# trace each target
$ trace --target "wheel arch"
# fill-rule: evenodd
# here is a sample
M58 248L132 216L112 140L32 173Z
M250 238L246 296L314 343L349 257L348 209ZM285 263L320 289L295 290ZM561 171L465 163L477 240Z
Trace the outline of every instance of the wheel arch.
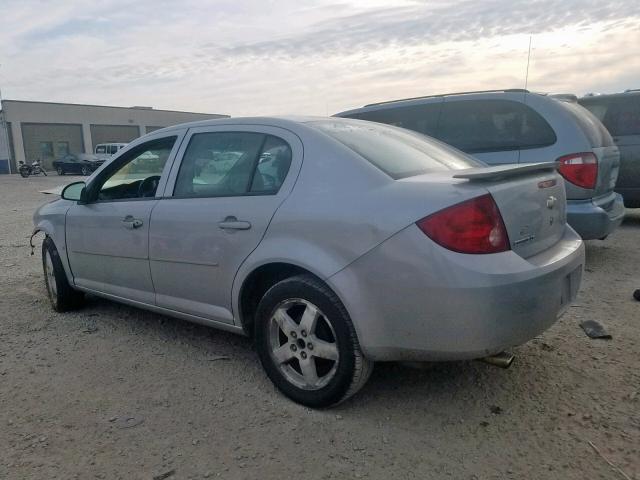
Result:
M240 325L248 336L252 338L254 333L254 316L260 301L268 289L284 279L303 274L311 275L330 289L333 290L322 277L322 275L310 268L291 261L275 260L258 264L244 275L241 281L236 280L238 285L235 306L236 315L239 320ZM338 293L334 292L339 297Z

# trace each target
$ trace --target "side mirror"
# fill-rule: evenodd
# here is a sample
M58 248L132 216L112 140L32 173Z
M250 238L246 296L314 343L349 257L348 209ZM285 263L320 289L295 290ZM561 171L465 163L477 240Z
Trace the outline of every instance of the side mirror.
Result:
M61 194L61 198L66 200L79 201L85 201L85 188L86 184L82 181L78 181L80 182L75 182L68 185L62 190Z

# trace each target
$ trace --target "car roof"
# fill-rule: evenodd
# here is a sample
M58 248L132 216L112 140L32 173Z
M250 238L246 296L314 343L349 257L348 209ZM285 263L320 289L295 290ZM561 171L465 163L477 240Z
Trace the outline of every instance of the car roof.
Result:
M368 104L362 107L357 108L337 113L334 115L339 116L388 109L400 106L415 106L424 104L441 102L444 98L453 97L482 99L486 100L497 99L502 99L518 101L522 101L525 95L534 95L540 98L553 98L545 93L532 92L525 89L503 89L499 90L490 90L459 92L413 97Z
M179 124L153 131L151 134L166 133L179 129L227 125L261 125L277 127L288 129L294 129L311 122L325 120L336 121L351 121L351 119L338 119L334 117L316 116L298 116L292 115L290 116L267 116L245 117L232 117L213 119L209 119Z

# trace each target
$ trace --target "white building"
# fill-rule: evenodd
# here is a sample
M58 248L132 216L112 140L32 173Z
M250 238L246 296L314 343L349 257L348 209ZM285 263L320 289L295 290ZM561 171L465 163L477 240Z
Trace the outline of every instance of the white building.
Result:
M228 115L196 113L164 110L156 110L151 107L119 107L10 100L3 100L0 106L0 173L16 173L19 161L29 163L39 159L46 169L50 169L53 160L69 153L92 153L96 144L103 143L127 143L140 136L161 128L181 123L206 119L228 117Z

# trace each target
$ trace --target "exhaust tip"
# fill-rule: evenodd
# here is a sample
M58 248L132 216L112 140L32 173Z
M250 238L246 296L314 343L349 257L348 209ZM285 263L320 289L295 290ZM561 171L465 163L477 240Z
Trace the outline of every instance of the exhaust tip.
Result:
M514 361L515 357L514 355L508 352L503 351L497 354L479 359L481 361L485 363L505 369L508 369Z

